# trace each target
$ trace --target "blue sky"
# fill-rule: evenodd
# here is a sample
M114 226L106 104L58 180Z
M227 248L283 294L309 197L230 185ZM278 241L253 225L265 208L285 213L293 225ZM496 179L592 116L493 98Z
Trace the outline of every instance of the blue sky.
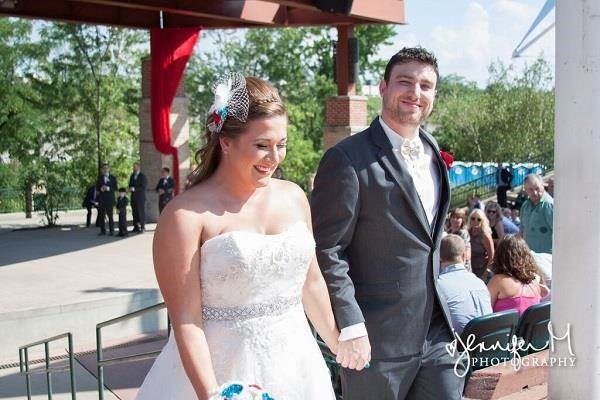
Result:
M544 0L405 0L407 25L396 27L397 34L394 40L394 45L384 48L378 55L382 58L387 58L404 45L421 45L433 51L438 58L441 75L453 73L460 75L484 85L488 76L487 68L490 62L498 59L507 64L512 63L519 69L527 62L531 63L540 55L554 66L554 33L553 29L523 53L523 58L511 59L512 52L532 23L546 1ZM533 33L532 37L554 21L554 12L551 12Z
M540 55L554 66L554 33L553 29L523 53L523 58L511 59L512 52L529 28L544 4L546 0L405 0L407 24L396 26L397 35L393 39L393 45L382 48L377 57L387 59L403 46L421 45L433 51L438 58L441 75L457 74L484 86L488 78L487 68L492 61L499 60L506 64L513 63L518 72L526 62L531 63ZM198 43L196 51L202 52L214 49L209 35L204 35ZM551 12L530 37L534 36L554 21L554 12Z
M555 33L553 28L524 52L519 59L511 59L513 51L532 24L546 0L405 0L405 8L407 24L395 26L397 34L393 39L393 45L382 47L376 58L388 59L403 46L420 45L434 52L437 56L441 75L456 74L475 82L484 87L488 78L488 67L492 61L500 60L505 64L513 64L517 72L527 63L531 63L540 56L549 62L554 71ZM195 49L200 53L215 49L209 35L202 35ZM553 10L528 37L533 38L555 20Z

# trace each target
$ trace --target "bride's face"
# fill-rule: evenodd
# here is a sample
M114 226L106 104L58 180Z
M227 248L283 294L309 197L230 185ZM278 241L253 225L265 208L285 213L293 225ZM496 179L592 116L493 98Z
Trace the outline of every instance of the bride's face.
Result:
M275 170L284 159L286 154L287 132L287 117L283 116L274 117L255 120L248 123L246 131L234 139L224 137L220 140L224 158L229 165L239 177L240 183L246 182L257 187L266 186Z

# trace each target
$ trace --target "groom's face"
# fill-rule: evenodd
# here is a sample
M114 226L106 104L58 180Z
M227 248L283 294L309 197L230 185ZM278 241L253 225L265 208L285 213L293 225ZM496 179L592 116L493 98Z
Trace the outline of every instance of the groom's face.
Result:
M382 113L385 119L391 120L401 125L419 126L430 114L432 110L436 93L436 86L437 76L433 67L429 65L416 61L412 61L395 65L391 71L390 76L388 81L383 80L380 84L380 92L383 104Z

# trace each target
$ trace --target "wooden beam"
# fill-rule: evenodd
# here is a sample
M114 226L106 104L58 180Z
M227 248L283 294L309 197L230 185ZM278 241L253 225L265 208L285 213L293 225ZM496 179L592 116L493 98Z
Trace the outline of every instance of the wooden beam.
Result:
M405 11L404 0L379 0L375 1L369 0L353 0L352 7L350 12L351 16L376 22L403 24L406 24L405 15Z
M105 5L130 9L143 10L167 13L175 15L183 15L208 19L213 19L239 22L254 25L271 25L276 23L275 15L276 16L280 6L274 3L264 1L252 0L247 1L241 0L234 0L214 2L208 2L193 0L182 0L178 1L168 0L130 0L126 2L119 0L71 0L75 2Z

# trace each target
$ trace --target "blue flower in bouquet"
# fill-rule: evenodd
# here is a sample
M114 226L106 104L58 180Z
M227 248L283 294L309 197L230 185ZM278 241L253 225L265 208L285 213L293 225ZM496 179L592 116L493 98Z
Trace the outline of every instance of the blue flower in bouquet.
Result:
M229 383L224 385L223 385L218 393L216 398L211 397L211 400L277 400L271 396L259 386L255 384L245 385L241 383Z
M221 396L228 400L232 399L235 396L241 393L244 389L243 385L239 384L230 384L225 387L221 392Z

